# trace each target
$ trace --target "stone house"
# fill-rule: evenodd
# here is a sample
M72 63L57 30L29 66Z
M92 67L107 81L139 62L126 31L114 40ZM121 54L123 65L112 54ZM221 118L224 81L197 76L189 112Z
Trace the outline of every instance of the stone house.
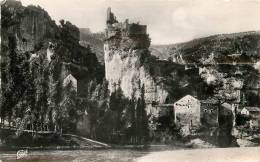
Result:
M77 92L77 80L73 75L69 74L63 81L63 86L64 88L70 84L71 84L73 90Z
M215 99L209 99L205 100L202 100L201 103L201 122L203 125L210 126L218 126L219 124L219 101Z
M154 105L154 107L157 111L158 115L156 116L161 117L166 116L170 116L174 109L173 108L173 104L157 104L159 105Z
M174 121L177 125L177 123L183 126L195 126L195 127L200 125L200 101L190 95L186 95L186 96L182 98L174 103Z
M5 118L5 120L0 117L0 127L9 126L9 124L7 120ZM12 126L12 123L11 124Z
M214 99L207 99L209 100L205 100L201 101L201 119L202 125L213 127L219 126L221 127L230 126L234 126L235 124L235 118L236 116L235 111L234 104L226 103L228 102L220 103L218 100Z
M258 118L252 118L249 122L250 129L251 128L259 128L260 126L260 119Z
M241 110L241 114L246 116L259 117L260 117L260 108L256 107L245 107Z
M241 111L241 115L244 115L250 118L249 123L250 128L260 127L260 108L256 107L244 107Z
M230 127L235 126L236 121L235 117L236 117L234 104L230 104L230 103L225 102L221 104L220 103L219 110L219 117L218 122L220 123L218 123L220 127Z

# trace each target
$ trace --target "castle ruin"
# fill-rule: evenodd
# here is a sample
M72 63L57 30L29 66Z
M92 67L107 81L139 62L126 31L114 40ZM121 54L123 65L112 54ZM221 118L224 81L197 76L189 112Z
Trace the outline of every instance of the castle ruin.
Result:
M107 27L105 31L106 38L104 46L105 68L106 79L107 79L109 83L109 88L110 92L115 91L119 87L121 88L125 96L129 98L133 96L137 98L140 97L141 89L143 86L145 90L145 97L146 103L150 103L155 102L160 103L164 103L168 94L163 88L163 85L157 83L155 79L152 75L149 70L149 64L144 61L150 57L150 50L149 52L150 40L149 36L147 33L147 25L141 25L138 23L129 23L128 18L123 22L118 22L115 15L111 12L111 8L108 8L107 13L107 19L106 23Z

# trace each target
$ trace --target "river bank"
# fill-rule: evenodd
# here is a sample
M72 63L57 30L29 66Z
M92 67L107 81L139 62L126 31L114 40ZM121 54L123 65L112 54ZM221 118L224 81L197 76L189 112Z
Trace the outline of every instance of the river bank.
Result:
M50 132L38 133L34 133L25 131L18 135L17 136L16 130L2 129L0 129L0 151L3 150L18 150L22 149L39 150L81 150L90 149L88 150L97 149L109 148L111 147L107 144L80 136L72 134L62 134Z
M31 132L25 131L18 136L15 130L4 129L0 129L0 151L15 151L23 149L34 150L99 150L110 149L123 150L130 149L139 150L162 151L169 150L192 149L212 148L227 147L250 147L259 146L259 143L255 143L245 139L241 139L237 138L232 140L236 141L231 143L233 145L226 145L222 146L208 138L198 136L196 137L188 137L180 139L171 140L163 143L157 142L151 142L144 145L107 144L80 136L71 134L62 134L50 132L46 132L42 133L34 134Z
M218 148L206 149L184 150L165 151L161 152L154 152L139 158L135 161L140 162L192 162L259 162L260 160L260 147L246 147L242 148Z

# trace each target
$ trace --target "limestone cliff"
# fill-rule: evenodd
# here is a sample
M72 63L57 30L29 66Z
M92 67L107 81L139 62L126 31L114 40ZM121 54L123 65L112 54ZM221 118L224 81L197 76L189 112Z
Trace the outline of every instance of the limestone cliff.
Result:
M105 72L106 78L109 83L109 88L111 92L115 91L120 86L125 96L130 98L134 95L137 99L140 95L140 91L142 86L144 86L145 92L145 97L146 103L156 102L163 103L165 102L168 95L168 93L164 88L162 83L161 83L151 74L149 61L147 61L151 56L148 49L150 45L150 40L148 35L146 32L146 26L133 23L128 23L128 19L123 23L119 23L113 13L108 9L107 17L107 21L106 38L104 46L105 60Z

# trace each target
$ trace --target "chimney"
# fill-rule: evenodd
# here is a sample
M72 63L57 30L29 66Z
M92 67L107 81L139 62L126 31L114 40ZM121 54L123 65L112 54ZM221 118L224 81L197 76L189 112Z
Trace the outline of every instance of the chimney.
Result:
M111 16L111 7L108 7L107 12L107 22L110 20Z
M110 24L114 23L113 22L113 13L111 11L111 7L108 7L107 12L107 22L106 20L107 25Z

